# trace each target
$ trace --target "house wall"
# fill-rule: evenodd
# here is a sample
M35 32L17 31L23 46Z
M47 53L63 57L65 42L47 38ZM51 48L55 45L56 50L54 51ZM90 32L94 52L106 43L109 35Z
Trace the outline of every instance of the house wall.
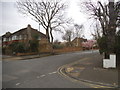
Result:
M38 35L38 39L40 43L39 46L39 50L41 50L41 52L50 52L51 48L50 44L49 43L46 38L46 35L40 32L35 29L31 28L31 27L29 24L27 28L24 28L18 31L11 34L10 32L8 36L8 33L6 33L6 34L2 36L2 47L6 48L5 49L5 51L3 51L7 54L11 54L10 53L12 54L10 50L12 49L7 50L9 47L8 48L9 44L10 44L14 42L23 42L27 44L25 45L29 45L28 42L29 44L29 40L33 40L35 35Z
M82 39L77 38L72 41L72 45L75 47L81 47L82 45Z
M42 53L51 52L52 50L52 46L48 41L47 39L43 38L39 41L39 52Z

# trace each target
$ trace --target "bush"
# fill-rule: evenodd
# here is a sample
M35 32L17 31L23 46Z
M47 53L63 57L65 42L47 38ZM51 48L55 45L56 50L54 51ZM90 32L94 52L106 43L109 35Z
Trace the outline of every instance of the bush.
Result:
M106 41L107 43L107 38L106 37L102 37L97 40L99 48L99 51L101 55L103 52L107 52L108 51L107 49L107 45Z
M33 52L38 52L39 42L38 40L32 40L28 43L30 43L30 50Z
M109 51L109 49L107 47L107 38L106 37L102 37L97 40L99 46L99 50L102 55L103 51L106 55ZM120 57L120 36L118 35L116 35L116 39L115 40L116 42L113 47L114 47L114 51L112 52L115 52L118 58L119 55ZM109 54L108 53L108 55L109 55Z
M53 49L61 49L65 46L59 44L53 44Z
M25 51L25 44L21 42L14 42L9 45L9 46L12 50L12 52L19 53L24 53Z

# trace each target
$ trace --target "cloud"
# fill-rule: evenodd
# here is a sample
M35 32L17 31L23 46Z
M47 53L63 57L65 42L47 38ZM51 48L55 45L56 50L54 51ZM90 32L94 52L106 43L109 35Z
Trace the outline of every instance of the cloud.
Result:
M1 4L0 2L0 7L2 10L0 10L1 11L2 11L2 14L0 14L0 18L1 16L3 21L1 22L0 23L0 27L2 24L2 29L0 33L0 36L4 34L9 31L12 32L18 31L19 29L27 27L28 24L31 24L32 27L36 29L38 29L39 28L39 24L35 22L35 21L28 17L27 16L25 17L17 11L17 8L15 6L15 1L17 0L10 0L8 3L8 0L2 0ZM70 0L70 7L69 7L67 16L73 18L75 22L76 23L80 24L82 23L86 23L87 21L87 16L81 13L80 14L79 7L77 5L78 0ZM86 28L85 36L88 38L90 38L90 32L89 34L87 29L89 28ZM55 36L57 34L56 33L54 33L55 35L54 35L55 37L56 38L60 40L62 40L61 37L61 35L59 35ZM42 27L40 30L41 30L41 32L45 33L45 31Z
M32 26L37 29L38 29L38 24L34 21L32 20L28 17L23 17L17 10L15 6L15 2L2 2L2 17L1 15L2 19L2 23L1 21L0 25L2 25L2 32L0 32L0 36L9 31L12 32L14 32L22 28L28 27L27 26L28 24L32 24L30 25Z

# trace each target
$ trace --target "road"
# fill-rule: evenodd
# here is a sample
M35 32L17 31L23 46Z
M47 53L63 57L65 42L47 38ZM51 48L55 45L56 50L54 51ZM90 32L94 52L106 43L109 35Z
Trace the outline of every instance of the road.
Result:
M76 82L67 78L63 76L58 73L58 68L66 64L68 64L86 57L90 57L96 53L98 53L97 51L91 52L93 51L85 51L83 52L77 52L64 54L51 56L39 58L32 59L26 60L7 61L3 61L3 65L2 63L3 69L3 86L1 87L6 88L90 88L92 87L88 84L81 82Z

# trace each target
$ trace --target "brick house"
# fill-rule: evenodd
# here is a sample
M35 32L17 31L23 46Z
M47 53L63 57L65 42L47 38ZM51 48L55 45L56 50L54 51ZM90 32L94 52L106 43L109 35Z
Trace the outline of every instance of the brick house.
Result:
M6 48L7 47L12 43L15 42L22 42L26 43L30 41L30 40L34 40L32 39L37 35L39 42L41 45L42 48L42 42L44 44L48 44L48 42L45 34L44 34L40 32L36 29L32 28L31 25L26 26L28 27L19 30L13 33L8 32L2 36L2 47ZM45 45L47 46L43 48L45 49L47 48L49 47L46 47L50 45ZM44 53L44 50L43 51Z
M80 38L76 37L76 38L72 40L72 46L75 47L82 47L82 42L86 42L87 40L88 39Z

